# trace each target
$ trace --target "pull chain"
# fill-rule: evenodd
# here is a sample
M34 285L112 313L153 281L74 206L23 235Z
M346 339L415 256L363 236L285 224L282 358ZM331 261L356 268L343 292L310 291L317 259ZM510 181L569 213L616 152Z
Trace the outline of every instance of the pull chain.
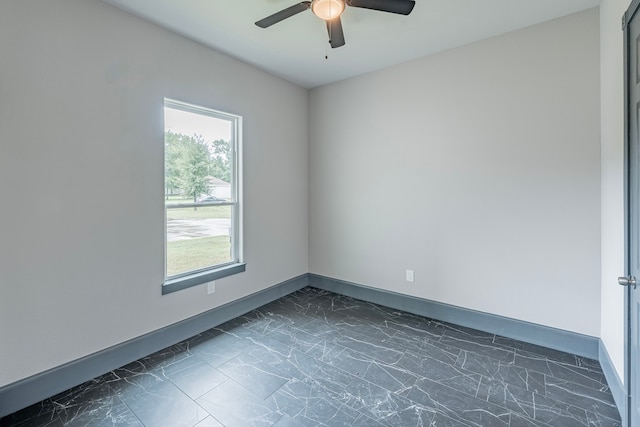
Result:
M325 23L328 29L329 39L329 43L331 42L332 34L332 27L329 22L330 21L326 21ZM328 60L328 49L326 43L325 46L325 60ZM331 2L330 4L330 9L331 7Z

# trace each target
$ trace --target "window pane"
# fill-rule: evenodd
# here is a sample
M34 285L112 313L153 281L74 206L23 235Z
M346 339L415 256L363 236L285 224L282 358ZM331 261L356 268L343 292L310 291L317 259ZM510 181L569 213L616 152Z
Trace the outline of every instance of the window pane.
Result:
M176 286L177 290L203 283L204 279L224 273L235 274L229 267L242 262L241 232L239 223L241 203L238 197L242 187L239 181L242 117L165 98L164 119L165 131L164 148L166 231L165 285Z
M167 208L167 277L174 276L234 261L232 254L232 240L231 236L232 226L232 206L227 205L223 206L206 206L178 208Z

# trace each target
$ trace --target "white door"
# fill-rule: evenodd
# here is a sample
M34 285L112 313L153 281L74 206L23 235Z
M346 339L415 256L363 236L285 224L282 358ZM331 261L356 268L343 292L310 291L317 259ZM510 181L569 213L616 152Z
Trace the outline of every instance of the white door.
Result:
M636 280L640 281L640 134L639 130L640 112L640 18L638 14L638 8L640 1L634 0L626 13L624 17L626 101L626 157L627 225L627 276L619 278L619 284L626 286L627 318L626 322L627 344L626 352L627 390L629 397L628 405L630 426L640 426L640 384L638 372L640 365L639 351L640 333L640 288L636 284Z

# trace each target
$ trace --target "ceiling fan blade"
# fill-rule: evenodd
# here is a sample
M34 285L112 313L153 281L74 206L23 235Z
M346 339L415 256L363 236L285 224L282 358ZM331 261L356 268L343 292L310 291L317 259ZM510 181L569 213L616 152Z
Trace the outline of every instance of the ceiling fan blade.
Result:
M304 1L302 2L282 10L274 14L255 22L255 25L262 28L266 28L288 18L306 10L310 8L311 1Z
M413 9L416 1L410 0L346 0L346 4L353 7L364 8L381 11L405 15L409 15Z
M342 26L341 21L339 16L331 20L326 21L327 28L329 36L329 42L332 48L336 48L345 45L345 40Z

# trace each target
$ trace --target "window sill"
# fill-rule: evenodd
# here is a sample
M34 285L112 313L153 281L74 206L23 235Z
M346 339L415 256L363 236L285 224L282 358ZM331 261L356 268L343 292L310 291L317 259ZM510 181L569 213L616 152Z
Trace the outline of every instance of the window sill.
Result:
M195 286L225 277L240 273L245 271L246 263L235 263L217 268L196 273L189 275L167 280L162 287L162 294L164 295L184 289Z

